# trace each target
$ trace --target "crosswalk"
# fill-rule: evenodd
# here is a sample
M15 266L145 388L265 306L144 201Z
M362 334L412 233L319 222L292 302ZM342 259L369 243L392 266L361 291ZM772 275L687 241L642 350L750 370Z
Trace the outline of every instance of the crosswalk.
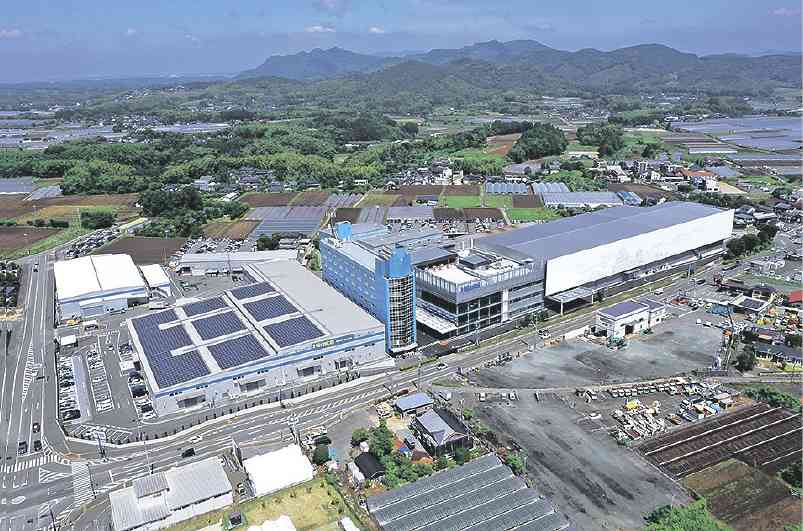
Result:
M86 463L76 462L71 463L71 469L73 488L74 505L80 507L89 501L94 498L89 467Z
M65 465L70 464L70 461L60 455L51 453L44 453L40 454L35 454L25 459L21 459L16 462L3 465L1 469L4 474L9 474L43 466L44 465L52 463L56 463Z
M67 477L70 476L70 472L59 472L50 470L43 468L39 468L38 475L38 483L42 484L54 482Z

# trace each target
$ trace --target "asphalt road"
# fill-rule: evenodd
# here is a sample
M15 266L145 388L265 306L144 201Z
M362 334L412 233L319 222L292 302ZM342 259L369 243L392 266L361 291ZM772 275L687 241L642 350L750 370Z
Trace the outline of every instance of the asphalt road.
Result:
M204 459L231 447L232 439L248 449L273 448L292 439L291 427L302 434L308 428L337 422L345 416L399 390L417 383L424 386L461 368L473 368L497 357L500 353L522 351L540 342L534 330L508 338L495 338L476 349L444 357L447 367L430 364L399 373L362 379L284 402L286 407L271 403L215 419L170 437L107 448L106 457L100 458L96 443L65 440L56 420L56 382L53 351L52 253L27 260L39 262L39 272L27 275L22 292L25 310L23 319L16 325L8 355L2 357L2 390L0 400L3 471L0 496L0 530L26 531L45 527L54 519L64 528L84 529L108 527L109 515L107 493L148 472L165 470L182 462ZM553 337L592 323L595 318L593 311L547 324ZM17 457L17 443L25 439L31 449L37 435L31 432L34 421L41 424L43 452ZM686 278L670 282L665 288L665 298L692 284ZM195 457L182 460L180 451L190 446L195 449ZM40 366L44 371L44 379L34 379ZM711 278L713 268L702 274Z

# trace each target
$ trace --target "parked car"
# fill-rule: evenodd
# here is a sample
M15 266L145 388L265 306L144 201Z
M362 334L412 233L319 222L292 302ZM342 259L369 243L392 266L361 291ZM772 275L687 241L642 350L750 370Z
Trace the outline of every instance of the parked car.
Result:
M40 425L39 422L34 422L32 425L32 432L35 433L39 433L40 429Z
M186 458L191 457L195 455L195 451L193 447L191 447L186 449L181 452L181 456L182 458Z
M38 452L42 450L42 445L41 440L35 440L33 443L33 450L36 452Z

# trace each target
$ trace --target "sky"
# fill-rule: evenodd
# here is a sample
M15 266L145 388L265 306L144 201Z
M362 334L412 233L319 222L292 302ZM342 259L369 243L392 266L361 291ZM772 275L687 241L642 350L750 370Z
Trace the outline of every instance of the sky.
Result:
M388 54L443 48L452 48L489 40L533 39L555 48L570 50L589 48L608 50L636 44L659 43L697 54L799 51L801 44L801 4L794 0L678 0L660 2L647 0L506 0L498 3L479 0L139 0L131 2L100 0L6 0L0 14L0 82L12 82L177 74L234 73L257 66L270 55L337 46L359 52Z

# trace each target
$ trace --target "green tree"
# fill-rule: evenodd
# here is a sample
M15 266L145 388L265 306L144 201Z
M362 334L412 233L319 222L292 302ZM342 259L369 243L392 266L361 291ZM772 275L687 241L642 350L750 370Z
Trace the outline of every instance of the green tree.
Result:
M706 502L703 498L683 507L662 506L655 510L646 517L648 525L643 529L647 531L724 531L730 528L714 519L708 511Z
M470 421L473 418L474 414L473 409L469 408L464 408L462 413L463 417L466 421Z
M780 473L781 478L790 485L796 488L801 489L801 460L797 460L787 467L783 469Z
M388 428L384 420L382 420L378 426L371 429L369 439L370 451L375 457L379 458L390 455L393 450L393 442L394 438L393 434Z
M83 228L94 229L107 228L113 225L115 218L114 212L108 211L82 211L80 215L80 221Z
M568 147L568 142L563 132L553 125L539 122L528 128L516 142L508 153L508 158L514 162L522 162L526 160L561 154Z
M263 234L256 240L257 250L261 251L270 250L276 250L279 246L279 242L280 238L278 234L274 234L270 236Z
M623 132L622 128L617 125L602 123L592 123L577 129L577 139L581 144L597 146L601 156L608 156L620 150L624 147Z
M789 347L800 349L803 345L803 337L799 334L786 334L785 339L785 345Z
M741 372L747 372L753 370L756 364L756 355L752 346L746 345L737 357L736 362L736 368Z
M351 437L351 446L358 446L361 442L369 440L370 434L368 430L364 428L359 428L354 430Z
M524 472L524 464L523 460L520 455L516 453L510 452L505 458L505 463L510 467L514 474L519 475Z
M459 465L465 464L470 458L469 452L466 448L460 447L455 449L453 456L454 460Z
M434 466L435 470L443 470L447 469L449 465L449 461L447 457L444 455L440 455L435 461L435 462Z
M313 463L317 465L322 465L329 461L329 449L328 445L322 444L316 446L313 455Z
M764 402L774 407L783 407L797 413L801 412L801 403L799 398L779 391L769 386L760 384L751 386L744 390L745 395L752 399Z

